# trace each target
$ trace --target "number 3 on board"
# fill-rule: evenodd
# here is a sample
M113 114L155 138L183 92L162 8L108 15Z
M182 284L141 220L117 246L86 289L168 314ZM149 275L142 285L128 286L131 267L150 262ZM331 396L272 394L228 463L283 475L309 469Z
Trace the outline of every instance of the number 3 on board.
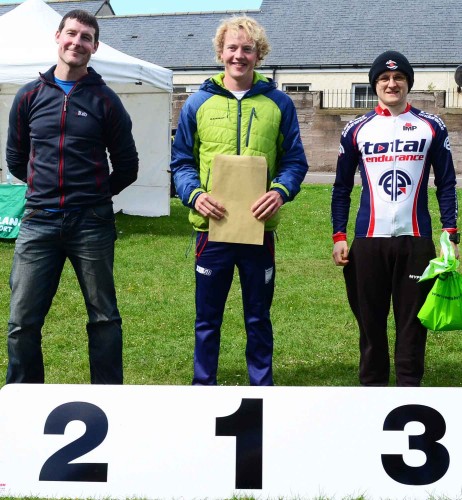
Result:
M448 470L450 460L448 450L437 441L443 438L446 430L446 426L443 416L436 410L427 406L413 404L398 407L389 413L384 422L383 431L403 431L407 423L416 421L422 423L425 427L425 432L420 435L409 435L409 450L421 450L426 456L426 463L419 467L408 466L403 460L402 455L390 454L382 454L382 464L387 474L396 481L408 485L425 485L433 483L442 478Z

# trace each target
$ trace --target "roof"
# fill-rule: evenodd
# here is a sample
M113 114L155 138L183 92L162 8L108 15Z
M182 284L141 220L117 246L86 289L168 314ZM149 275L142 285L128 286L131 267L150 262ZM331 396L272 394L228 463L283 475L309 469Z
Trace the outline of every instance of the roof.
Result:
M432 65L453 64L460 62L462 58L462 39L460 35L462 20L460 4L459 0L446 0L442 2L435 2L428 0L389 0L385 2L372 2L368 0L290 0L283 2L276 0L263 0L260 19L269 34L273 49L267 60L267 64L275 64L285 60L285 64L300 65L334 65L338 66L361 64L369 66L378 54L389 49L397 50L405 54L412 64Z
M99 15L100 39L115 48L136 57L173 70L209 69L222 67L215 60L212 42L217 27L222 19L233 15L245 13L257 19L266 29L272 50L263 63L263 67L290 68L311 68L315 69L368 67L379 53L391 49L404 53L414 67L456 67L462 63L462 11L458 0L446 0L442 2L433 2L429 0L389 0L385 3L366 0L263 0L260 9L256 10L122 16L114 16L109 0L48 0L49 5L62 14L74 8L80 8ZM0 16L18 4L0 4Z
M318 68L368 67L379 53L391 49L403 52L414 66L458 66L462 59L462 39L460 35L462 23L462 12L459 0L446 0L442 2L432 2L428 0L389 0L385 3L364 0L263 0L259 10L105 17L99 19L102 40L118 49L140 58L174 70L217 67L211 40L220 21L230 15L245 12L258 20L266 29L272 48L262 66Z
M214 53L212 41L217 27L222 19L231 15L243 12L231 11L225 12L209 12L181 14L130 16L103 18L99 19L101 39L119 50L124 46L124 51L137 57L171 69L190 69L204 66L211 67L218 67Z
M85 10L95 15L111 15L115 14L110 4L110 0L47 0L47 4L49 5L61 15L64 15L71 10L78 9ZM12 4L0 4L0 15L3 15L19 5L19 2Z

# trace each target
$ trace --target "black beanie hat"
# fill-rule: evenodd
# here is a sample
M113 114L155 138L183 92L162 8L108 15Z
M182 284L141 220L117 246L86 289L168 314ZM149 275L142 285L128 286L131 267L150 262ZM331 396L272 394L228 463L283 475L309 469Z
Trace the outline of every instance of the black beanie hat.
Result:
M381 73L388 71L400 71L406 75L408 86L408 90L410 91L414 83L414 71L406 57L397 51L386 51L377 57L372 64L369 74L369 82L375 94L376 92L376 81Z

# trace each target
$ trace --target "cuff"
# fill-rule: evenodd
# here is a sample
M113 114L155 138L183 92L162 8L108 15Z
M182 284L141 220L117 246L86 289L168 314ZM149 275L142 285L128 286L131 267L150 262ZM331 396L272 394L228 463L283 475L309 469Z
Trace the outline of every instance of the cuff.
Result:
M347 239L347 234L342 232L336 232L332 237L334 243L336 243L339 241L346 241Z
M283 189L277 187L273 187L269 190L273 190L279 193L280 194L284 204L287 202L288 198L287 194L286 193Z
M203 189L199 188L196 188L191 194L189 198L188 203L189 208L190 208L194 209L196 200L199 195L205 192Z

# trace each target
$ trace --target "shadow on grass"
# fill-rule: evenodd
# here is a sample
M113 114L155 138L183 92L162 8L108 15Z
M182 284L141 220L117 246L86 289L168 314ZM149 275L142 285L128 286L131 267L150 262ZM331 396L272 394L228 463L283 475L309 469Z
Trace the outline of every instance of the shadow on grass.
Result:
M358 386L358 366L355 364L324 363L307 366L289 367L280 369L275 372L275 381L277 385L298 386Z
M349 364L341 364L335 363L329 364L323 363L307 366L279 367L275 363L274 370L274 381L277 386L349 386L359 386L358 377L358 369L357 365ZM245 385L249 385L247 371L244 369L237 371L231 371L224 366L219 368L218 377L218 381L220 385L240 386Z
M295 386L308 387L315 386L356 387L360 386L358 378L358 365L351 363L312 364L304 366L279 366L275 362L274 369L274 381L277 386ZM432 362L427 364L421 387L462 387L462 367L460 363ZM236 386L249 385L247 372L244 368L238 371L233 371L224 366L219 368L218 379L219 385ZM389 386L394 388L395 384L394 368L392 364L391 369Z
M462 387L462 366L459 361L449 362L447 360L431 359L427 356L426 364L426 368L423 380L423 386L428 387Z
M6 248L10 247L14 247L15 243L16 240L14 239L0 238L0 245L2 245L4 244Z

